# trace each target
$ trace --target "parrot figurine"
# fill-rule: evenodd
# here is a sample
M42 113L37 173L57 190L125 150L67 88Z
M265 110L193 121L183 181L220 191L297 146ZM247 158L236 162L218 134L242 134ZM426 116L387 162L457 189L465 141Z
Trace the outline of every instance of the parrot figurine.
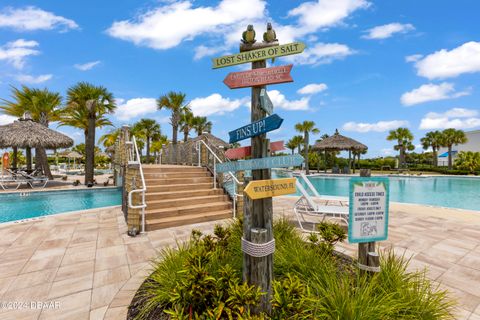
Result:
M246 44L252 44L256 42L255 37L256 34L254 29L253 26L254 25L248 25L247 28L247 30L243 32L242 37L242 42Z
M267 30L268 31L264 32L263 37L264 42L268 42L266 43L277 41L279 40L276 37L276 33L274 29L273 30L272 25L271 23L267 23Z

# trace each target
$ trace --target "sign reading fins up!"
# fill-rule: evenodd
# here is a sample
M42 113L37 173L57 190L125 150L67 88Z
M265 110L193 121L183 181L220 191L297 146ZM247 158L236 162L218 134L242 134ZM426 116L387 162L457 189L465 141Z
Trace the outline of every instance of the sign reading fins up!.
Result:
M229 143L232 143L246 139L260 135L277 129L282 125L283 119L276 114L272 115L252 123L245 126L229 132L230 140L229 138Z

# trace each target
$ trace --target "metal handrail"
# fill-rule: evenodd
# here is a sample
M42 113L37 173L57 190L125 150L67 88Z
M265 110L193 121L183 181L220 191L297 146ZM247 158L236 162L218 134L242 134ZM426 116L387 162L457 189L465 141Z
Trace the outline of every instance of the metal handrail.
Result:
M129 163L139 164L140 177L141 177L142 188L138 189L131 190L128 194L128 204L129 208L134 209L141 209L142 211L141 216L142 214L142 229L141 233L145 233L145 209L147 206L145 202L145 198L146 186L143 170L135 136L132 136L132 140L133 148L132 153L129 155L132 157L132 161L129 161ZM141 200L141 204L134 206L132 203L132 197L134 193L141 193L142 195Z
M200 143L204 143L203 144L207 149L214 157L214 189L216 189L216 178L217 174L216 169L216 162L223 163L223 162L212 149L208 145L208 144L204 142L206 141L200 140L196 142L196 148L198 152L198 166L201 166L201 150ZM236 204L237 196L239 195L236 191L237 189L236 184L240 185L240 182L234 174L230 171L229 171L225 173L227 173L231 176L234 182L233 187L234 185L233 194L233 215L235 219L236 217Z

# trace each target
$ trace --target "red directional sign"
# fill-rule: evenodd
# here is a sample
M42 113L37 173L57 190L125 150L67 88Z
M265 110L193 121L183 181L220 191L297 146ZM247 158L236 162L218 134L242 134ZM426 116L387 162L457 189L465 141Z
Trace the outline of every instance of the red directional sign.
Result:
M251 155L251 146L245 146L247 147L243 147L232 149L230 149L225 152L225 156L231 160L244 158ZM284 145L284 141L278 141L270 143L270 152L280 151L285 149Z
M247 71L239 72L235 72L229 73L223 82L231 89L259 86L271 84L277 84L282 83L293 82L290 72L293 66L294 65L286 65L277 67L253 69Z

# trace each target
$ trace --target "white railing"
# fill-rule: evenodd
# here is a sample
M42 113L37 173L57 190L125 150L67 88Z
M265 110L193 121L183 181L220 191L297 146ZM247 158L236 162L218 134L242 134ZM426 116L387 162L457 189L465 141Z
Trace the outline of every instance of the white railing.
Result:
M206 141L200 140L196 142L196 149L198 153L198 165L200 168L201 164L201 144L202 144L206 147L207 151L211 153L213 156L214 163L213 165L214 185L214 189L216 189L217 185L217 175L216 166L217 162L219 163L223 163L223 162L217 155L208 145L208 144L204 142ZM231 178L233 182L233 217L236 218L236 203L238 194L237 193L237 187L240 183L235 174L229 171L230 172L226 172Z
M144 175L142 166L141 162L141 158L138 149L135 136L132 136L132 141L127 144L131 144L133 148L130 151L129 157L130 156L128 163L131 164L139 164L139 169L141 180L141 188L132 190L128 194L128 204L129 208L134 209L141 209L142 223L142 228L141 233L145 233L145 209L147 206L145 202L145 197L146 187ZM133 205L133 201L132 198L134 193L141 193L141 205Z

